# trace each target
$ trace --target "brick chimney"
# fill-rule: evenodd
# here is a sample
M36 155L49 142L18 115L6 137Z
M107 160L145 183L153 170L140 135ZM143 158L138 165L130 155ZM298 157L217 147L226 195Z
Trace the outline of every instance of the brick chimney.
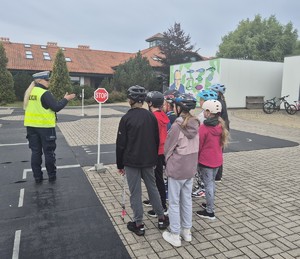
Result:
M57 42L47 42L47 46L52 46L57 47Z
M86 45L78 45L78 49L90 49L90 46Z
M6 37L0 37L0 41L3 42L10 43L10 39Z

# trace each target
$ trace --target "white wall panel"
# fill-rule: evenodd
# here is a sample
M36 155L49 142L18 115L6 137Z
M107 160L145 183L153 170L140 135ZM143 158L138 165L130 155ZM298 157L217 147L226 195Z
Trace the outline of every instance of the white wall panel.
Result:
M287 100L292 104L295 100L299 100L300 98L300 56L294 56L292 57L286 57L284 60L283 72L282 85L282 90L281 95L290 95L288 99Z

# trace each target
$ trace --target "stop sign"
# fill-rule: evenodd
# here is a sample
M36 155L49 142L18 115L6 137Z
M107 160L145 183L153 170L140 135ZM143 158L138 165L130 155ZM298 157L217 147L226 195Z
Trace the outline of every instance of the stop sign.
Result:
M98 88L98 89L94 91L94 99L99 103L105 103L108 99L108 93L106 89L104 88Z

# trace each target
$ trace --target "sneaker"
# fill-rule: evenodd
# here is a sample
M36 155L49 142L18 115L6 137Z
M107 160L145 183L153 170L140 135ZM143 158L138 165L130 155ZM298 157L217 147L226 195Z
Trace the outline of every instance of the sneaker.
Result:
M41 184L43 180L43 178L35 178L35 183L37 184Z
M169 225L169 220L168 216L164 216L164 219L159 219L158 224L158 228L162 230L166 229Z
M203 203L202 202L201 207L206 210L207 205L205 204L207 203Z
M222 182L222 179L215 179L215 182Z
M191 232L189 228L183 228L181 231L180 235L185 241L190 242L192 241L192 236Z
M150 200L144 200L143 203L143 205L147 207L151 207L152 206L150 202Z
M205 210L201 211L197 211L196 213L199 217L206 218L212 220L216 219L215 218L215 216L214 212L210 213L209 213Z
M157 218L157 215L154 210L151 210L147 212L148 216L152 217ZM164 215L167 216L168 214L168 209L164 209Z
M140 236L144 236L145 232L144 224L140 225L141 226L136 226L136 223L135 222L131 222L131 221L127 223L127 226L128 230L132 231L133 232L137 235Z
M201 197L205 197L205 190L201 189L200 189L196 190L196 191L192 193L192 197L199 197L197 198Z
M177 234L171 233L167 231L164 231L162 235L163 239L172 245L176 247L180 247L181 245L181 240L179 235Z
M49 177L48 181L51 182L55 182L56 180L56 175Z

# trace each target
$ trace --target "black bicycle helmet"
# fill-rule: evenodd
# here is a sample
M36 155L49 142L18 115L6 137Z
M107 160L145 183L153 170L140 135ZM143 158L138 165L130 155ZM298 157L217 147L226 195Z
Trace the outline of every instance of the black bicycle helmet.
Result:
M145 100L148 104L149 103L151 102L153 107L158 108L159 108L163 105L164 99L164 97L162 93L157 91L150 91L152 92L148 92Z
M146 91L144 87L137 85L133 86L131 86L127 91L127 98L132 100L136 102L140 102L140 103L145 101L146 93Z
M179 94L176 98L175 96L174 103L178 106L179 106L185 111L190 111L191 109L195 109L197 100L192 96L194 95L188 94Z
M164 99L168 102L170 103L174 103L175 96L176 98L180 93L180 92L174 89L175 90L166 90L163 95L164 95Z

